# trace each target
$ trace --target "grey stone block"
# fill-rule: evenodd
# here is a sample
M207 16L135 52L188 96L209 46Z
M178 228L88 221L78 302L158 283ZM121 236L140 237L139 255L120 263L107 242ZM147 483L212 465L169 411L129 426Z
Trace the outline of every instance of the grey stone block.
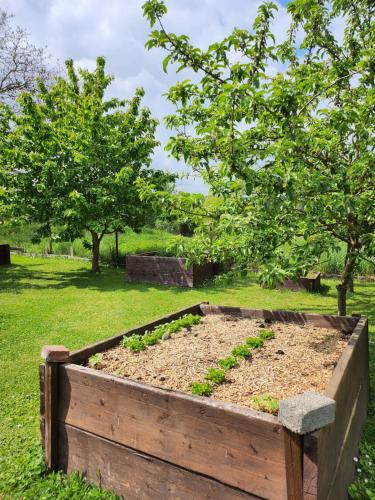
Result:
M286 427L294 433L303 435L317 430L330 424L335 420L335 414L336 402L331 398L315 392L305 392L305 393L280 401L278 418L281 424Z

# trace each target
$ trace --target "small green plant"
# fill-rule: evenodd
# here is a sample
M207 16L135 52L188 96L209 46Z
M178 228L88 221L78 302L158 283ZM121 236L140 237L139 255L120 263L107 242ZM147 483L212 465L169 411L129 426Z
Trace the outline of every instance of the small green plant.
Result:
M143 343L147 346L151 346L154 345L159 342L160 338L159 334L156 332L151 333L147 332L143 335L142 339Z
M226 358L220 359L218 360L218 364L222 369L227 370L234 368L237 364L237 362L234 356L229 356Z
M144 335L135 334L129 337L124 337L120 344L120 345L129 349L134 352L141 352L148 346L156 345L162 338L165 333L173 334L184 328L197 324L201 321L201 316L189 314L183 316L183 317L171 322L157 326L153 331L146 331Z
M277 400L272 398L267 394L266 394L262 396L257 396L253 397L253 402L257 406L259 410L276 415L277 414L279 409L279 405Z
M264 329L262 330L261 330L259 334L259 338L263 340L270 340L274 338L275 336L274 332L272 330Z
M89 367L94 368L99 367L103 360L103 355L100 353L98 353L92 356L88 359L88 363Z
M247 345L238 345L240 346L236 346L232 351L232 355L236 357L246 358L250 358L252 356L250 351Z
M207 373L206 378L206 379L211 381L217 384L220 384L224 382L225 378L225 371L220 369L210 368L209 369Z
M128 348L133 352L139 352L143 351L146 347L142 339L142 336L135 334L133 335L128 337L124 337L120 344L124 347Z
M254 348L260 348L263 346L264 342L261 338L257 337L248 337L246 340L246 344L249 348L253 349Z
M211 395L213 391L213 386L209 383L192 382L191 386L191 390L192 394L202 396L207 396L207 397Z

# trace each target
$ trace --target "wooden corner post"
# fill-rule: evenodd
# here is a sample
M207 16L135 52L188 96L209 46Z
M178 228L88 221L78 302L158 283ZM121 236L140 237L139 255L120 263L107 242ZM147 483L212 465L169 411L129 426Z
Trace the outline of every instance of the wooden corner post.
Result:
M58 401L58 364L67 362L70 352L66 347L60 345L56 346L49 345L43 347L41 355L45 362L40 368L40 391L41 395L40 404L40 424L42 437L42 441L46 463L49 470L56 470L58 465L57 463L58 439L56 414Z
M282 400L280 404L278 419L284 428L284 439L286 471L288 500L301 500L305 499L304 490L304 436L320 429L332 423L335 418L335 413L336 403L333 399L315 392L305 392L305 393Z

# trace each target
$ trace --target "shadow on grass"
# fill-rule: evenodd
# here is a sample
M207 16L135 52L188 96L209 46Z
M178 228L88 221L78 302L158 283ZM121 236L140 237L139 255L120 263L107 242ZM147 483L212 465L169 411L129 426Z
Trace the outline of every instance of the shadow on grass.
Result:
M39 263L29 263L26 265L18 264L14 264L0 268L0 293L20 293L25 290L57 290L72 287L80 289L97 290L103 292L123 291L136 290L142 292L157 291L168 291L173 290L173 293L180 294L188 293L192 289L186 287L170 286L153 283L129 282L126 277L126 272L118 268L103 267L101 273L94 273L86 267L72 269L65 271L43 270ZM198 291L206 291L211 295L217 293L230 293L228 287L216 285L214 282L210 281L194 289ZM247 288L252 285L256 286L256 281L250 278L245 281L231 284L229 288L233 291L242 288Z

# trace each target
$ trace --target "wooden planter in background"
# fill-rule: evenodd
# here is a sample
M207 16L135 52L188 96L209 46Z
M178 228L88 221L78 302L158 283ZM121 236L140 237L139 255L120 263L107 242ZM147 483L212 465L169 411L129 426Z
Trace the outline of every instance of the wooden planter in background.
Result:
M128 500L143 499L155 500L198 499L242 500L259 498L299 500L306 499L334 500L346 498L346 490L355 473L353 457L357 455L357 446L366 418L369 391L368 368L368 319L274 311L212 306L202 302L125 333L141 333L186 314L227 314L250 318L267 319L351 331L351 337L328 383L325 394L336 401L336 416L334 422L316 432L303 436L291 433L275 416L211 398L204 398L111 375L83 366L90 356L118 345L124 333L72 353L62 347L50 346L43 351L46 363L40 366L41 399L41 428L46 459L50 470L77 471L84 473L88 479L116 492Z
M321 284L321 272L311 273L311 276L305 277L300 277L298 280L294 281L290 279L286 280L283 284L279 285L278 289L279 288L286 288L295 291L303 290L304 289L310 292L318 292L320 288Z
M10 246L7 244L0 244L0 265L8 265L11 263L10 254Z
M175 257L163 257L150 253L146 254L130 254L126 256L126 261L127 277L130 282L140 282L153 283L176 286L189 287L197 286L214 276L214 268L213 264L194 265L188 268L186 266L186 259Z

